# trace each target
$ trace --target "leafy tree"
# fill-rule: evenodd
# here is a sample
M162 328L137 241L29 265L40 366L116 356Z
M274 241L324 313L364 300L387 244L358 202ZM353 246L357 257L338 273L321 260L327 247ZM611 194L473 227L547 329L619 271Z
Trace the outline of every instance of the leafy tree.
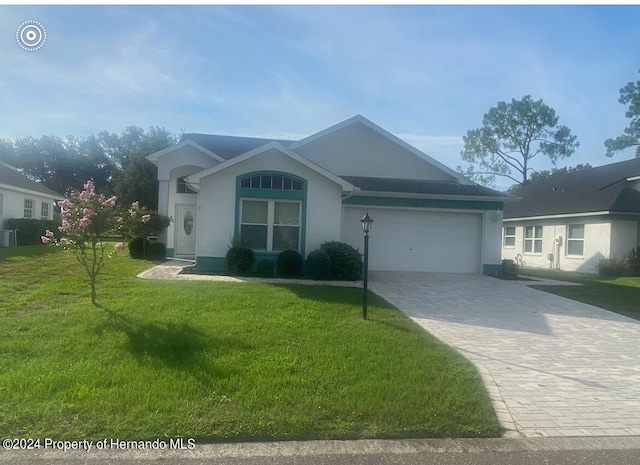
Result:
M523 185L528 182L529 173L533 170L530 165L531 160L541 154L549 158L554 165L557 160L570 156L579 145L576 136L564 125L558 126L558 117L555 111L541 100L534 101L528 94L521 100L512 99L510 103L500 102L483 116L483 126L477 129L469 130L464 137L464 149L460 156L470 165L465 173L460 166L458 171L483 184L494 185L495 176L503 176Z
M543 179L545 179L557 174L568 173L582 170L592 168L592 166L588 163L582 164L582 163L572 167L554 168L548 170L534 171L531 176L529 181L534 182ZM507 189L507 193L512 195L516 195L522 186L522 184L516 184Z
M15 148L12 140L8 140L0 139L0 161L16 167L17 162L17 158L15 152Z
M621 151L631 147L636 147L636 157L640 157L640 81L627 83L619 92L620 94L618 101L623 104L629 106L624 116L631 120L628 127L624 129L624 134L613 139L608 139L604 142L606 149L606 156L611 157Z

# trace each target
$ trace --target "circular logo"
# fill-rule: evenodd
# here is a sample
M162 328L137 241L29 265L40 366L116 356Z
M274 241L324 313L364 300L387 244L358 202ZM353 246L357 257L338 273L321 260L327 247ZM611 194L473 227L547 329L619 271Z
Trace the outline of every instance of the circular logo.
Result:
M46 31L44 27L39 21L32 20L21 23L16 32L16 39L19 46L25 50L30 51L35 51L41 48L46 41Z

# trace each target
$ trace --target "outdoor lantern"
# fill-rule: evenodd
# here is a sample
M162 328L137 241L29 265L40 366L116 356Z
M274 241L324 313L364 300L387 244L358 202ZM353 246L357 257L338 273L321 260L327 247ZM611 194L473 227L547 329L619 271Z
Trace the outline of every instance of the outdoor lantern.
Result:
M364 259L363 282L363 319L367 319L367 303L368 281L368 260L369 232L371 231L373 220L368 214L367 211L364 216L361 220L362 229L364 233Z
M363 231L366 235L371 231L373 220L371 217L370 218L367 211L364 216L360 221L362 226Z

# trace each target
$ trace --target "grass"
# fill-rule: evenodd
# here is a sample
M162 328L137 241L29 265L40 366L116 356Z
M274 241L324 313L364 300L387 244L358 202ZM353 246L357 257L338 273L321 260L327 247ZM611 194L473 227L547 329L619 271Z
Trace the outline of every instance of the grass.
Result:
M478 373L463 357L422 330L386 302L371 294L368 321L361 319L361 289L248 283L149 281L133 277L152 263L132 260L123 252L111 260L98 278L98 306L91 306L88 281L70 253L40 246L0 262L0 296L0 327L0 429L6 437L51 437L57 439L150 439L158 437L195 437L202 441L347 438L455 437L487 437L500 435L499 425Z
M580 286L531 286L533 288L599 307L629 317L640 320L640 281L640 277L608 277L547 270L523 269L519 274L535 277L546 278L583 284Z

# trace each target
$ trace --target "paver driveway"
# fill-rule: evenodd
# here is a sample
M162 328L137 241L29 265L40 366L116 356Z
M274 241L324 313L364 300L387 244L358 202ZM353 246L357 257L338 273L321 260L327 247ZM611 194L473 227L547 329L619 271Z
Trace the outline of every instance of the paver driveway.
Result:
M369 288L402 310L421 326L446 343L456 348L477 367L484 380L499 418L508 436L607 436L640 435L640 322L614 313L527 287L542 282L509 281L478 275L392 272L371 272Z

